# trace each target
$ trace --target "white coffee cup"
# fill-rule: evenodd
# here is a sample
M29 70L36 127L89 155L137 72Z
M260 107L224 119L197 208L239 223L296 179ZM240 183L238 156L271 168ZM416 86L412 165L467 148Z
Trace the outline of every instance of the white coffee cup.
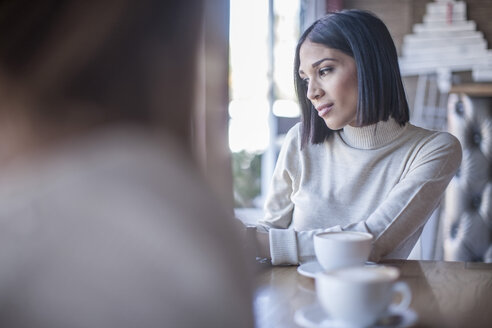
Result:
M407 284L403 282L397 282L399 275L399 270L393 267L379 266L358 266L331 271L317 274L315 282L317 296L319 301L331 319L359 327L365 327L373 324L389 310L398 312L406 310L409 306L411 301L411 291ZM392 303L396 294L401 294L401 301L397 304Z
M370 233L347 231L341 231L339 232L325 232L319 233L314 236L314 248L316 257L322 268L326 271L352 266L363 265L368 259L371 250L373 237Z

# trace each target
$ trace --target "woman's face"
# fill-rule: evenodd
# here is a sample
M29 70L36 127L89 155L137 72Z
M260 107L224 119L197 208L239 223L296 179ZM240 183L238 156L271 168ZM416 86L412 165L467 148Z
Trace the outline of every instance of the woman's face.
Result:
M311 102L318 113L328 127L333 130L337 130L343 128L346 124L356 126L356 117L358 97L357 71L354 59L350 56L338 50L326 47L326 46L306 40L301 46L299 54L300 62L299 73L300 77L306 85L307 89L307 97Z

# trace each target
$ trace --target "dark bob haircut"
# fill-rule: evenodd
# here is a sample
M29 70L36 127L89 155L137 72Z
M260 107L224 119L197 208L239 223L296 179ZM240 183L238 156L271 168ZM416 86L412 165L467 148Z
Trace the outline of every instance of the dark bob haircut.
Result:
M328 139L333 133L319 116L307 96L307 87L302 81L298 73L300 64L299 52L302 45L306 40L338 50L352 57L356 63L358 86L357 123L364 126L387 120L391 117L397 121L402 126L409 121L409 110L399 68L396 49L390 34L384 23L372 13L360 10L343 10L343 11L331 13L314 22L301 36L296 48L294 67L295 86L302 113L302 147L309 143L318 144Z

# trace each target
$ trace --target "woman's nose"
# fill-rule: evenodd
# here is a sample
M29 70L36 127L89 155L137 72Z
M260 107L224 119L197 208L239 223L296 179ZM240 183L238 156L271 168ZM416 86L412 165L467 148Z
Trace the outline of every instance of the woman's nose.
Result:
M313 81L310 81L308 85L307 96L308 99L312 101L317 99L323 96L323 91L317 83Z

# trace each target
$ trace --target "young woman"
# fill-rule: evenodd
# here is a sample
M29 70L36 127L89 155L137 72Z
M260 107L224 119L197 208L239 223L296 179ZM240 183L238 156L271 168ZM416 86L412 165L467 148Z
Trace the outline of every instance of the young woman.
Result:
M409 111L400 74L395 46L385 24L371 13L359 10L346 10L327 15L314 23L302 34L296 50L294 74L297 92L302 111L302 120L288 132L280 153L265 206L266 214L257 231L260 253L271 258L273 264L295 264L314 259L313 236L316 232L348 230L368 232L375 236L370 260L377 261L383 258L406 258L418 239L426 221L438 205L443 192L459 166L461 159L461 148L457 139L447 133L426 130L409 124Z

